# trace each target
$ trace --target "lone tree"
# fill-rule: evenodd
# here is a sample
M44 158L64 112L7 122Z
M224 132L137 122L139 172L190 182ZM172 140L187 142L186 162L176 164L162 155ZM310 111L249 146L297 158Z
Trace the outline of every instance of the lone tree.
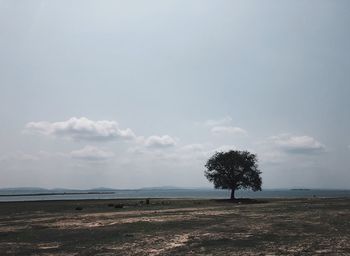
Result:
M260 175L261 171L258 169L257 158L255 154L252 154L247 151L238 151L232 150L227 152L216 152L207 162L205 166L206 167L205 174L206 178L211 182L213 182L215 188L227 189L231 189L231 200L235 200L235 190L240 189L252 189L253 191L257 191L261 190L262 180Z

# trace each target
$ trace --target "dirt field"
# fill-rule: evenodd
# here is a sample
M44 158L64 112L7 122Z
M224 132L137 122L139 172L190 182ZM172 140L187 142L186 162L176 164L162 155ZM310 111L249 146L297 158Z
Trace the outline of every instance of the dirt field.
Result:
M257 203L247 203L234 204L223 201L207 200L186 200L152 199L149 205L145 205L145 200L106 200L0 203L0 255L111 255L350 255L350 199L315 199L261 200ZM119 204L124 204L123 208L118 208Z

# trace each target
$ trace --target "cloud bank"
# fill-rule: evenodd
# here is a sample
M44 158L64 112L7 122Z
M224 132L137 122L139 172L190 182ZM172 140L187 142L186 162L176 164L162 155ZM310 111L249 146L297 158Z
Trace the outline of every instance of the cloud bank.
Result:
M314 138L309 136L303 135L305 136L294 136L287 134L281 134L283 135L274 136L269 138L270 141L276 146L284 151L288 153L303 154L312 154L325 152L326 148L325 146Z
M160 136L153 135L153 136L148 137L145 142L145 146L147 147L160 148L171 147L176 146L177 143L176 143L175 139L174 139L168 135Z
M73 117L65 121L59 122L48 122L44 121L38 122L31 122L26 124L26 131L30 132L39 133L45 135L51 135L51 136L68 138L76 140L92 140L96 141L103 140L111 140L118 139L131 140L136 138L136 136L132 130L128 128L126 129L120 129L117 122L104 120L100 121L96 121L90 120L84 117L79 118Z

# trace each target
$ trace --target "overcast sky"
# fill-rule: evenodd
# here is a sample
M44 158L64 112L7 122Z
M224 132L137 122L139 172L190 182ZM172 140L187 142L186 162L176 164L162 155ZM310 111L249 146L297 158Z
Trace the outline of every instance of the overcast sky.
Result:
M0 187L29 186L79 188L107 187L120 188L134 188L154 186L210 187L204 176L204 165L209 156L218 150L240 149L257 153L263 179L263 188L303 187L322 188L350 188L350 102L350 1L323 0L293 1L172 0L146 1L78 1L0 0Z

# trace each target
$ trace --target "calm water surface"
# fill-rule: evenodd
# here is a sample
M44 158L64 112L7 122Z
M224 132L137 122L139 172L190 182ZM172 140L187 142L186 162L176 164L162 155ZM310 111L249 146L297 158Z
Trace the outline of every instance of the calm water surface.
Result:
M88 199L111 199L134 198L196 198L200 199L211 198L215 199L228 198L231 192L224 190L196 189L149 189L141 190L122 190L108 191L108 193L104 194L105 191L96 191L97 193L90 191L78 191L80 192L64 191L67 193L53 191L46 192L26 190L13 190L0 193L0 201L26 201L49 200L65 200ZM350 197L350 190L295 190L279 189L269 190L267 189L259 192L245 191L236 191L236 197L245 198L301 198L324 197Z

